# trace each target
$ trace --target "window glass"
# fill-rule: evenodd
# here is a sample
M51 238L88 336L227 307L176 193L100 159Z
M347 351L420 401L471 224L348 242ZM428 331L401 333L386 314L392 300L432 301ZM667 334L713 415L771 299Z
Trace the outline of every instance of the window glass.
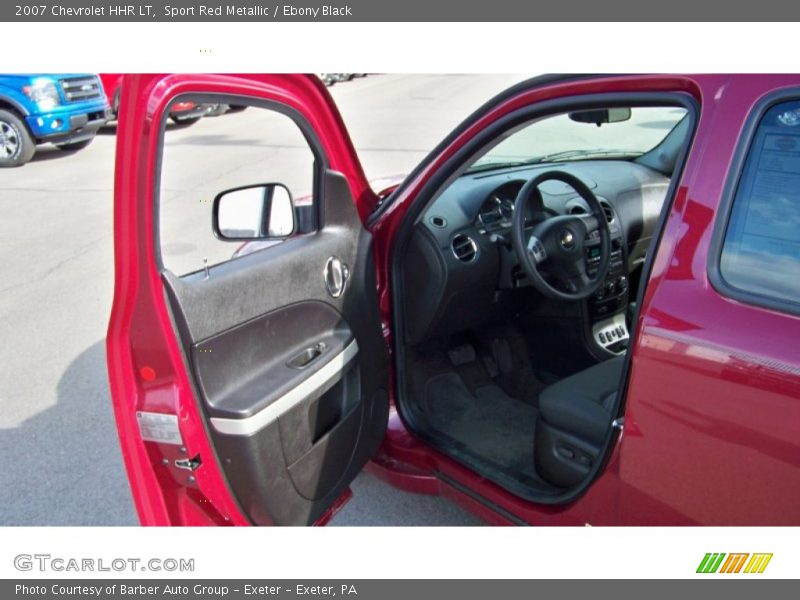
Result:
M800 303L800 101L780 103L768 110L759 124L746 160L734 201L720 261L721 274L728 284L744 291L785 301Z
M659 145L686 115L687 109L679 107L634 107L609 110L610 121L599 124L578 120L575 114L561 114L538 120L511 133L477 160L470 169L477 170L517 163L535 164L541 162L579 160L597 158L635 158ZM599 111L585 111L588 117Z
M229 190L250 187L230 194L220 225L234 237L257 235L284 236L292 232L303 233L314 230L313 203L315 157L302 131L290 117L276 111L258 107L228 110L226 106L198 104L188 101L175 105L181 110L173 113L166 127L162 160L159 217L161 253L163 265L178 276L204 269L204 258L210 266L230 260L235 253L244 254L256 249L267 248L277 242L249 242L220 240L215 236L212 226L213 200L219 194ZM266 220L262 216L264 184L283 184L270 187L272 197L270 218ZM203 116L194 122L198 106ZM292 204L297 213L293 219L290 211Z

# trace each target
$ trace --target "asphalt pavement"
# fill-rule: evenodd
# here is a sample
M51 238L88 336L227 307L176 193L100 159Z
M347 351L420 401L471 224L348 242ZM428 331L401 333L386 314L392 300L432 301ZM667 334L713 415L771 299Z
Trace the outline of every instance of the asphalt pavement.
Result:
M137 525L122 461L109 398L104 351L104 338L113 292L113 218L112 211L115 129L108 128L86 149L71 154L43 145L32 162L20 168L0 170L0 455L0 525ZM370 179L407 172L463 118L499 91L523 78L515 75L378 75L335 85L332 90ZM364 473L353 484L354 499L334 518L335 525L477 525L477 520L440 498L402 493ZM203 125L224 137L229 114L211 119ZM175 140L192 135L191 127L170 133Z

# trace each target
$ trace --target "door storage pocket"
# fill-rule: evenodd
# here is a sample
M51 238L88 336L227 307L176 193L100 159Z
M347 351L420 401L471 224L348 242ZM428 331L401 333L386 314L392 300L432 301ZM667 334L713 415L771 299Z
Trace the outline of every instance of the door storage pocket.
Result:
M310 500L317 500L330 493L350 466L364 420L363 413L363 403L360 397L360 369L352 362L340 376L339 380L332 384L319 395L310 397L282 415L278 420L284 462L293 484L300 495Z
M359 437L363 418L363 403L358 403L344 416L303 455L288 466L289 475L298 493L309 500L317 500L331 492L347 471L352 461ZM282 426L281 431L282 438L285 433Z

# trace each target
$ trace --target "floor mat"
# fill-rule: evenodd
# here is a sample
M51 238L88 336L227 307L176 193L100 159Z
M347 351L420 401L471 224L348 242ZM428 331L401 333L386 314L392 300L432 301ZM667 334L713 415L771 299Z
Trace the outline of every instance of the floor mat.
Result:
M529 404L510 397L497 385L484 385L471 393L461 378L455 372L435 376L427 381L425 392L425 409L428 414L431 427L458 442L475 454L505 470L533 476L533 440L537 411Z

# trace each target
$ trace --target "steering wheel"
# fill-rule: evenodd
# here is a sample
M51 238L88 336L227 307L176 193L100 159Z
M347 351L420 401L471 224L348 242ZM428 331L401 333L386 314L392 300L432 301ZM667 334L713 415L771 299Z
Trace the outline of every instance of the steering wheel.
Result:
M562 171L547 171L530 180L522 187L517 196L513 215L512 238L514 249L523 268L535 288L548 298L564 300L578 300L586 298L596 291L603 282L609 269L610 247L610 232L603 209L597 197L579 178ZM552 216L546 212L539 186L549 180L560 181L572 187L589 206L592 214ZM600 243L600 258L596 275L592 278L587 274L585 248ZM540 265L561 284L558 288L547 281L540 271ZM526 223L526 216L533 218Z

